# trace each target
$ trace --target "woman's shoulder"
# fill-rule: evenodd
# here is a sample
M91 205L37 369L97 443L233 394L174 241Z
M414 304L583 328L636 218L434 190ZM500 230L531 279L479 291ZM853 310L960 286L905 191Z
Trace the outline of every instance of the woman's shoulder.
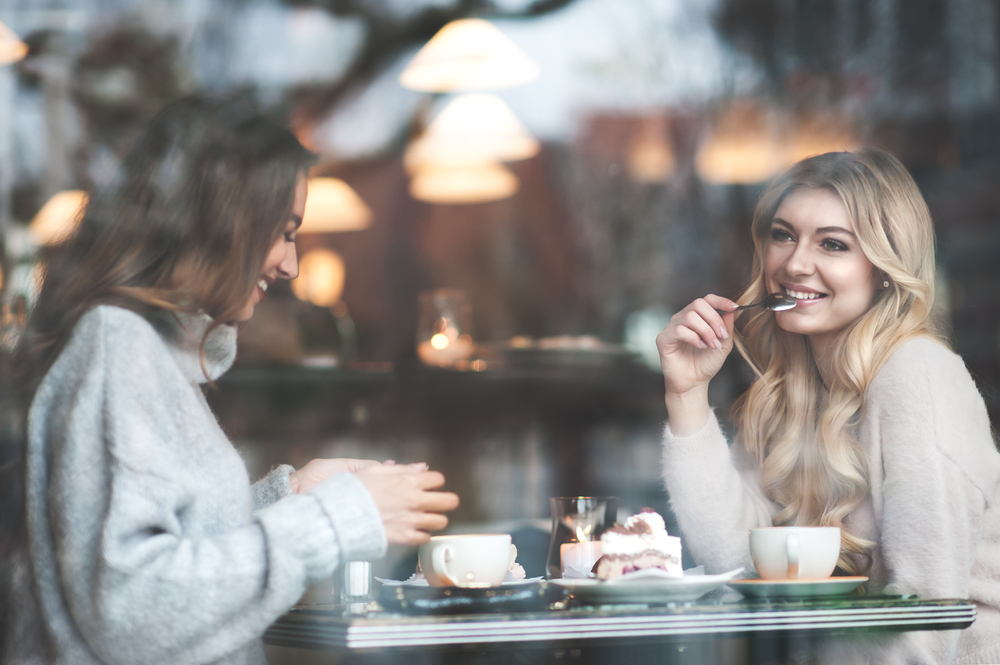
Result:
M950 460L988 497L995 496L1000 480L1000 460L991 431L991 425L983 397L961 357L937 340L923 337L909 340L898 347L873 381L865 397L865 417L881 431L883 465L889 460L925 463L932 454L939 454Z
M974 386L973 382L962 358L937 339L922 336L908 340L895 349L871 383L869 393L897 392L930 385L945 389L954 388L956 384L964 386Z
M92 367L94 363L105 364L123 356L131 358L134 364L152 366L157 365L157 358L165 357L167 347L162 335L150 320L133 310L113 305L101 304L91 308L84 313L74 327L64 348L53 366L56 371L61 366L81 368L81 364Z
M102 304L91 308L84 313L74 327L69 346L81 341L93 342L99 339L115 348L154 344L162 338L152 323L142 315L130 309L114 305Z

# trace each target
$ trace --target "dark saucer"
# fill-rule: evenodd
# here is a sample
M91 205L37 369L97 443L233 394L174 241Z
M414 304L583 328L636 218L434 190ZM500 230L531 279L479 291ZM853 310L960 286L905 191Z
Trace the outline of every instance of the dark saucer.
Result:
M563 587L543 581L485 588L444 587L400 585L395 586L383 585L379 595L379 603L385 611L412 614L434 615L506 612L523 612L542 611L566 597L569 592Z

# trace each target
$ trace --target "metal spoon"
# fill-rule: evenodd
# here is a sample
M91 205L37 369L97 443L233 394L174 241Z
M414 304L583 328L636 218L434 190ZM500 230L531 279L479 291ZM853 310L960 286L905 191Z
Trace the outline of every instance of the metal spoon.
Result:
M788 310L794 308L797 303L796 299L790 296L780 293L772 293L767 296L760 302L753 304L740 306L733 310L723 310L716 308L716 311L722 314L760 307L765 307L775 312Z

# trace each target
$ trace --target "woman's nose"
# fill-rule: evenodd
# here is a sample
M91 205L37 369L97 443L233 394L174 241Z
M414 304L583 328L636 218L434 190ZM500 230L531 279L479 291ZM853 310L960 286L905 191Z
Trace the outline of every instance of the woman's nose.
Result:
M297 257L297 249L295 243L287 243L287 247L285 255L278 267L282 277L289 280L296 278L299 273Z
M814 263L813 258L806 243L799 243L788 258L785 264L785 271L790 275L804 275L809 274L813 271Z

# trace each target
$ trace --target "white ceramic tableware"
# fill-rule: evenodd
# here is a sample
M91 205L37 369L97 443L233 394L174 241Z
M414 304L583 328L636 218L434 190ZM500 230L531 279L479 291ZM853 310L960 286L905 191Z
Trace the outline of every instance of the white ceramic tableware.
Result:
M500 586L503 582L509 567L511 550L511 536L507 534L465 534L455 535L435 536L419 548L418 555L422 571L431 586L485 587Z
M794 526L750 529L750 550L753 561L761 578L771 580L819 580L829 578L835 568L840 554L841 536L839 527L803 527Z
M573 598L581 603L592 605L619 604L656 604L693 601L721 587L744 570L740 568L722 574L712 575L693 575L687 574L678 578L658 569L647 569L627 574L613 580L563 578L551 580L552 583L568 588Z
M853 576L851 577L833 577L821 580L781 580L743 579L730 581L727 585L745 596L755 598L803 598L825 596L843 595L852 592L869 579L864 576Z

